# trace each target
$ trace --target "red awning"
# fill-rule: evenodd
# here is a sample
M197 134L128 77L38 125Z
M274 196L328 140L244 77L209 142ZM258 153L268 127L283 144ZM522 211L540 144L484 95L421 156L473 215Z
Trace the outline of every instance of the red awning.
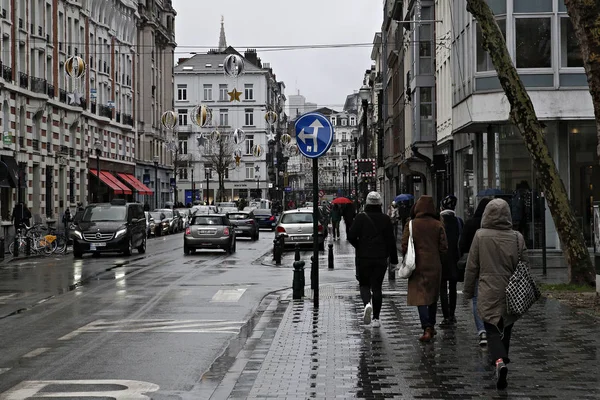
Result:
M115 194L132 194L132 191L123 184L118 181L115 177L104 171L100 171L99 179L110 188L114 191ZM98 172L94 169L90 169L89 172L98 177Z
M149 188L132 175L128 174L118 173L117 175L122 179L133 187L138 193L138 194L145 195L151 195L154 193L152 189Z

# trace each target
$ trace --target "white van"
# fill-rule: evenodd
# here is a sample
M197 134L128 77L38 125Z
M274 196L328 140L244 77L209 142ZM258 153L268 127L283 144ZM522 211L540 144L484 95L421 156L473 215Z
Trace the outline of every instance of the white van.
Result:
M259 200L254 200L249 202L249 207L260 209L272 209L272 202L269 200L265 199L261 199Z

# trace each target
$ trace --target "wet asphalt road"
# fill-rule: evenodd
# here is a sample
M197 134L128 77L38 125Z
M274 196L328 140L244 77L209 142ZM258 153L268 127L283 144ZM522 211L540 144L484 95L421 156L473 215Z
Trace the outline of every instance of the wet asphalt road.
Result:
M221 251L204 251L187 257L183 253L181 234L148 240L148 253L129 257L105 255L97 258L87 256L82 260L73 260L72 256L38 259L16 262L0 267L0 399L16 399L29 398L35 393L79 393L78 399L92 398L89 393L109 395L112 390L115 399L134 399L136 391L151 391L153 399L199 398L192 393L205 372L233 339L249 333L251 327L246 325L261 301L268 293L292 286L292 269L264 265L265 254L271 250L273 234L264 230L258 243L240 238L235 255L229 255ZM338 282L352 280L353 270L331 271L321 278L323 282ZM75 381L61 384L52 381Z

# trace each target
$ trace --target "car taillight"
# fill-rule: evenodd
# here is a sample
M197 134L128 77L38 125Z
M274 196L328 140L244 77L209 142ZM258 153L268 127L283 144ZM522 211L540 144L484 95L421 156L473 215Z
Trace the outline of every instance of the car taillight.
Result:
M323 232L323 226L319 224L318 227L318 232Z
M286 231L284 227L280 226L278 226L277 229L276 229L278 233L285 233Z
M187 228L186 229L185 234L187 235L191 235L191 228L189 227Z
M255 223L255 221L254 220L250 220L245 223L249 225L254 225Z
M275 217L273 216L272 215L269 219L269 221L275 221Z
M229 235L230 232L228 227L225 227L223 231L224 233L224 235Z

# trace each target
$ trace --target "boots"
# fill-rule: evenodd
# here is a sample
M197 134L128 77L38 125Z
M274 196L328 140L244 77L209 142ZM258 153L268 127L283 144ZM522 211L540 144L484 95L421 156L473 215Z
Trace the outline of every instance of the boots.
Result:
M419 338L419 341L424 342L430 342L432 339L434 335L433 330L433 328L429 327L427 327L424 331L423 335Z

